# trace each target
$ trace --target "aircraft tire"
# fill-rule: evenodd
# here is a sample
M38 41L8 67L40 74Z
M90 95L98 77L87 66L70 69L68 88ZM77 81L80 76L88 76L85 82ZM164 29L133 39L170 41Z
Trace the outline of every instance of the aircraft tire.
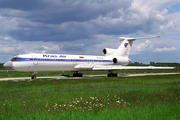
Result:
M117 77L117 73L109 73L108 72L107 77Z
M77 77L77 74L73 74L73 77Z
M109 73L108 72L107 77L112 77L112 75L113 74Z
M83 74L81 73L79 73L79 77L83 77Z
M113 77L117 77L117 73L113 73Z
M73 77L83 77L83 74L81 73L77 73L73 74Z
M33 75L32 74L31 79L36 79L36 77L37 76Z

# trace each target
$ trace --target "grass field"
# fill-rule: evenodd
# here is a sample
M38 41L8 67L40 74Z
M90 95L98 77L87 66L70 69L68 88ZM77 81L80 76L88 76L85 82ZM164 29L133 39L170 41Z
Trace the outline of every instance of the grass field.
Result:
M21 81L4 81L0 82L0 119L4 120L7 119L31 119L35 120L44 119L55 119L86 120L99 120L106 119L104 120L114 119L125 120L123 119L132 120L153 120L151 119L160 120L175 120L180 119L180 75L165 75L163 76L145 76L141 77L99 78L68 79L64 80L44 79Z

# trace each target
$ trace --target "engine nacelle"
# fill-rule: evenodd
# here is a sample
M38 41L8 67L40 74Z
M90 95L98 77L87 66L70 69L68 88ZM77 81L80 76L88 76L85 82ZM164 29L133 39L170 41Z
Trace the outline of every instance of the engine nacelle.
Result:
M112 55L116 54L118 52L117 49L105 48L104 47L103 51L102 51L105 56Z
M127 65L131 63L131 60L129 58L125 57L116 57L112 59L112 61L114 64L121 65Z

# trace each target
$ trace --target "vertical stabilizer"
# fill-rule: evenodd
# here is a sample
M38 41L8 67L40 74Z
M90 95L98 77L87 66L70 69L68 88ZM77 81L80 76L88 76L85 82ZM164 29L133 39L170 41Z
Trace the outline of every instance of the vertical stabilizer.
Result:
M118 50L119 55L124 57L128 57L133 43L133 41L140 39L147 39L154 38L158 38L161 36L157 36L155 37L149 37L135 38L120 37L118 38L122 40L123 40L123 41L117 50Z
M125 39L121 44L117 50L118 50L119 54L119 56L128 57L133 43L134 42L127 39Z
M133 42L134 41L138 39L145 39L154 38L158 38L161 36L157 36L155 37L150 37L136 38L131 38L123 37L119 37L119 39L123 40L123 41L119 47L118 49L104 48L103 50L103 54L106 56L111 56L109 55L114 56L128 57L132 46Z

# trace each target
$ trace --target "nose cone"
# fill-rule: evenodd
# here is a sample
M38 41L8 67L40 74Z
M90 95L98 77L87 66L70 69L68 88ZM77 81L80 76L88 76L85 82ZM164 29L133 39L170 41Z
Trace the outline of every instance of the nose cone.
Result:
M3 66L5 66L3 67L9 70L13 69L12 68L12 61L10 61L6 62Z

